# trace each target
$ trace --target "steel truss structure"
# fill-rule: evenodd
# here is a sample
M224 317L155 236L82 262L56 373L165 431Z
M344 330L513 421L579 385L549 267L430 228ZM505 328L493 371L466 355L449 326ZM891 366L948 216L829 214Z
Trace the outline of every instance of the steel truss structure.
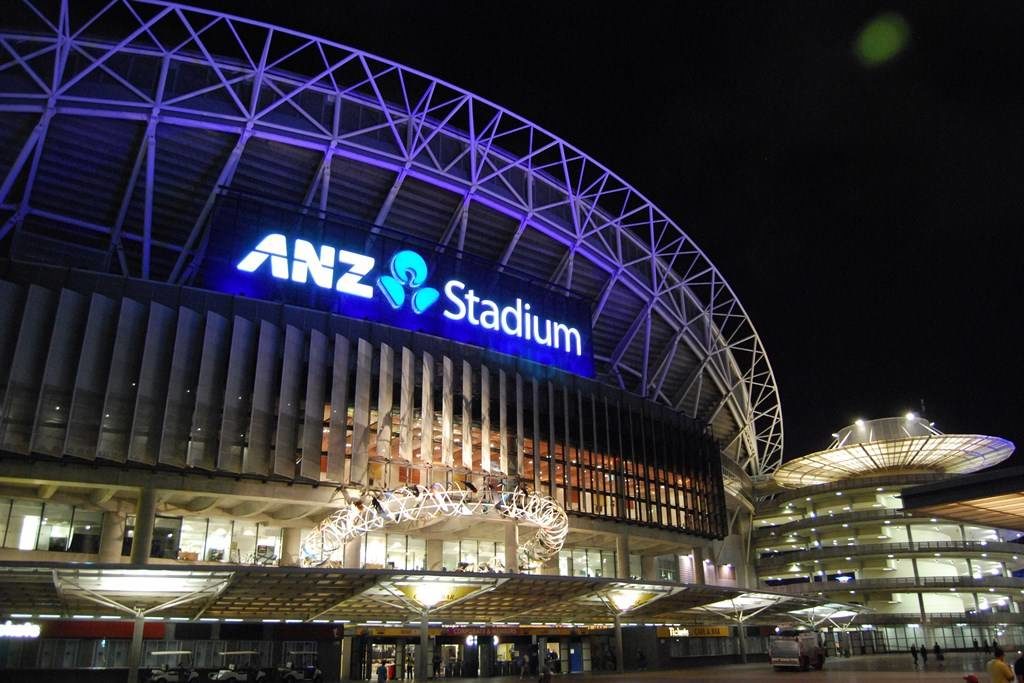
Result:
M408 67L338 44L278 27L167 2L115 0L101 5L63 1L5 7L0 48L0 248L19 258L63 258L69 266L112 271L140 278L189 284L201 268L209 238L208 218L221 188L230 187L300 204L310 211L341 213L432 240L447 249L468 251L565 288L593 301L593 337L598 373L601 379L710 423L726 454L752 475L770 474L781 462L783 431L778 390L763 344L731 287L692 239L673 221L624 180L570 144L500 106Z
M391 524L398 525L414 523L422 526L436 520L453 517L497 515L499 518L536 527L536 533L517 548L520 567L508 569L503 564L479 569L491 571L519 571L521 567L535 567L557 556L569 532L568 516L552 498L518 488L511 491L488 491L482 495L470 489L436 483L428 490L417 487L404 487L362 497L325 518L303 539L301 560L305 566L340 566L346 543L369 532Z

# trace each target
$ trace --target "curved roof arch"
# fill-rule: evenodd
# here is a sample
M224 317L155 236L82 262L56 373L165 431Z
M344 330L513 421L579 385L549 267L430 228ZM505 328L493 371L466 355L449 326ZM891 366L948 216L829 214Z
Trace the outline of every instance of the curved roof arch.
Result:
M635 188L571 144L496 104L409 67L346 46L279 27L178 4L148 0L116 0L100 8L66 0L54 7L28 2L4 19L18 26L1 30L6 52L0 55L0 122L5 124L0 157L0 241L22 256L43 248L69 263L178 283L189 283L205 256L207 217L221 188L232 187L410 232L565 287L593 302L595 360L599 378L710 423L726 454L752 475L770 474L781 462L783 435L779 393L763 344L733 289L692 239Z

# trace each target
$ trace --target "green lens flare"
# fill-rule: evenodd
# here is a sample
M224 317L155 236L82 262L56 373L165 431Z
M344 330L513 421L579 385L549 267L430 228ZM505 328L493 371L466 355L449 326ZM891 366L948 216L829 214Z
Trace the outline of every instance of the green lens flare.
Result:
M870 67L879 66L889 61L898 55L905 48L909 35L909 27L906 21L899 14L888 12L880 15L871 20L861 31L856 40L855 53L863 65Z

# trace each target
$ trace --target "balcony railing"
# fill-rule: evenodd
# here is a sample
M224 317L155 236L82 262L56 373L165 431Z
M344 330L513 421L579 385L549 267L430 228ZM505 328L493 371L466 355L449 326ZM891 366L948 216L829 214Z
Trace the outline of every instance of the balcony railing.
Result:
M898 508L885 508L859 511L836 513L831 515L827 514L812 518L806 518L775 526L760 527L755 531L754 540L758 541L773 538L772 532L776 532L774 537L781 537L790 532L804 528L822 528L843 523L893 519L914 518L913 514ZM920 516L916 519L928 519Z
M1010 577L986 577L978 579L971 577L952 576L948 577L922 577L918 579L911 577L899 577L849 580L845 582L837 581L811 582L776 585L766 581L759 581L761 587L772 591L797 595L812 594L853 590L886 589L902 590L915 589L962 588L975 591L986 590L990 588L1005 588L1015 590L1024 589L1024 578Z
M902 613L886 613L868 612L858 615L853 622L859 624L885 625L916 624L926 623L932 625L940 624L945 625L961 623L977 625L1016 624L1024 623L1024 613L996 612L985 611L973 613L956 612L928 613L926 619L922 620L921 616L918 612Z
M758 506L756 515L766 515L777 514L779 505L788 501L801 500L809 496L814 496L837 491L850 492L863 489L873 489L879 486L889 486L901 489L913 485L917 485L950 479L956 475L933 473L920 473L908 474L886 474L874 476L845 479L833 482L784 491L774 494L772 498Z
M942 551L973 554L983 552L1013 555L1024 554L1024 545L1016 543L976 541L932 541L928 542L906 542L850 545L840 546L824 546L801 550L776 552L761 555L757 560L757 568L764 568L802 562L848 556L861 558L876 555L910 555Z

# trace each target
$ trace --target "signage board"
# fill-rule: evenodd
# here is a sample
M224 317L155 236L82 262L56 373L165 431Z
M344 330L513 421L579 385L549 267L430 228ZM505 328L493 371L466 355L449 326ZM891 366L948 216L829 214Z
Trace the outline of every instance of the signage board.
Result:
M698 626L672 627L658 627L657 632L658 637L664 638L693 637L729 637L732 629L728 626L712 626L700 625Z
M328 220L228 193L220 199L211 215L210 240L198 281L204 286L231 294L320 309L354 318L386 324L500 352L589 377L594 375L589 302L550 284L526 280L503 266L393 232L373 232L366 226Z
M9 639L33 639L40 637L41 628L39 624L29 622L21 623L16 623L9 620L0 624L0 638Z

